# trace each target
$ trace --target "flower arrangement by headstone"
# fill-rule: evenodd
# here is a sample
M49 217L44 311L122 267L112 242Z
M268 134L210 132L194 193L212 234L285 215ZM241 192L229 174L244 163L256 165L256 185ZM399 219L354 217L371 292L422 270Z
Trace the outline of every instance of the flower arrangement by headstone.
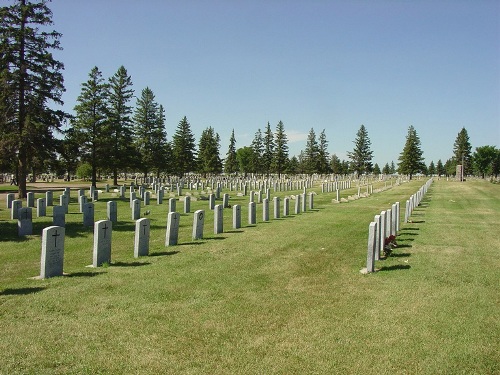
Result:
M394 235L390 235L390 236L385 238L384 243L384 254L387 258L392 253L392 249L397 247L396 236Z

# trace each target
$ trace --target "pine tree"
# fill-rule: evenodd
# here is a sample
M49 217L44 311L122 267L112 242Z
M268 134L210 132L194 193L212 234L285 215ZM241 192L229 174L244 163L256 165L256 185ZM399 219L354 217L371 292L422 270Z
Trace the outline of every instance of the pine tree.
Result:
M218 174L222 172L222 162L219 155L220 141L220 136L216 133L212 127L209 127L202 132L198 148L198 172L202 174L205 178L209 174Z
M152 168L156 173L156 177L159 178L161 172L171 172L171 163L170 165L171 153L170 144L167 139L166 124L165 112L164 107L160 104L156 115L155 126L152 133L152 148L151 152L154 157L151 164Z
M97 173L97 168L104 166L107 161L107 154L109 150L109 143L110 139L109 128L107 123L108 115L107 108L108 86L104 81L102 74L97 67L94 67L89 74L89 80L83 83L81 92L77 99L77 104L74 108L76 115L72 123L79 138L84 156L88 159L92 168L91 182L92 186L96 187Z
M326 174L330 173L330 169L328 160L329 156L328 149L328 142L326 136L325 129L323 129L319 136L318 153L318 161L317 166L318 172L322 174Z
M283 121L279 121L276 127L275 135L275 139L274 143L275 147L273 158L273 171L280 176L285 170L287 166L288 160L288 141L285 133Z
M430 165L429 163L428 172L431 177L432 176L436 174L436 168L433 161L431 161Z
M458 134L453 147L454 158L458 164L463 164L464 171L464 175L468 175L472 174L472 149L471 145L469 141L469 137L466 129L462 128Z
M233 128L229 142L228 150L226 156L226 158L224 164L224 172L229 175L234 173L238 171L238 163L236 155L236 141L234 132Z
M108 152L108 164L112 172L114 185L118 185L118 171L125 171L133 165L138 156L135 148L133 144L133 135L132 108L129 103L132 99L134 92L132 88L132 81L124 66L121 66L113 76L109 80L109 97L108 101L109 123L109 128L111 140L111 146Z
M264 143L261 131L259 128L256 133L252 142L251 147L253 151L251 157L249 165L249 173L263 173L263 163Z
M368 133L365 126L361 125L357 133L356 138L353 142L355 146L352 152L347 152L348 156L351 161L350 165L352 169L358 177L362 174L371 172L373 167L371 162L373 157L373 153L370 149L371 142L368 136Z
M410 125L406 138L406 142L402 152L401 152L398 165L400 174L410 175L409 176L410 181L413 175L426 169L422 158L423 153L421 149L420 140L414 127Z
M196 170L196 152L195 139L188 121L185 116L179 123L175 133L173 136L172 147L172 157L174 162L173 169L178 176L180 177L187 173L192 172Z
M306 143L306 147L304 151L303 159L304 173L313 174L318 172L318 161L319 149L317 141L315 132L313 128L311 128L308 134Z
M381 171L379 166L376 162L373 169L373 173L377 176L381 174Z
M436 169L436 173L437 173L439 177L446 174L446 171L440 158L437 163Z
M394 161L391 161L390 170L390 174L394 174L396 173L396 169Z
M67 174L67 180L69 181L71 177L71 174L75 172L79 162L80 154L80 143L74 128L70 127L64 133L64 139L60 141L58 149L61 159L62 164Z
M300 169L299 167L299 163L298 158L294 155L289 161L285 170L287 174L294 175L298 174Z
M264 136L264 147L262 157L262 162L263 172L269 176L272 170L272 166L274 155L274 150L275 146L274 141L274 136L268 121L266 128Z
M390 167L388 163L386 163L382 170L382 172L384 175L388 175L391 174L390 169Z
M331 157L330 164L330 168L333 174L337 175L341 175L342 173L342 166L340 158L335 154L334 153Z
M50 51L61 49L60 44L61 34L55 31L43 31L52 25L52 13L45 1L33 2L25 0L16 0L13 5L0 7L0 76L0 104L6 112L0 119L1 147L10 152L5 156L12 158L8 163L16 165L16 172L19 185L19 199L27 196L26 183L29 158L41 153L46 146L41 141L29 141L39 134L52 138L52 131L59 128L66 115L61 111L51 109L50 103L63 104L61 97L64 90L62 71L64 67L62 63L56 60ZM5 108L6 103L10 108Z

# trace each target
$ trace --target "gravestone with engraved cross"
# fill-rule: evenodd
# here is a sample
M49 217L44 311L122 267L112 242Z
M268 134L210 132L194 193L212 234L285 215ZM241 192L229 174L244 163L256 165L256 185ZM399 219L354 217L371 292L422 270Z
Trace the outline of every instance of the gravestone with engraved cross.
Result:
M44 279L46 278L63 275L64 244L65 234L65 228L57 226L50 226L42 230L42 244L41 261L40 278Z
M37 217L45 217L46 215L46 202L45 198L38 198L37 201Z
M233 205L233 227L234 229L238 229L241 228L241 206L239 205Z
M223 232L223 205L217 204L219 205L215 205L214 210L214 234L224 233Z
M205 214L204 210L198 210L194 212L193 227L192 237L193 239L194 240L203 238L203 234L204 220Z
M180 220L180 214L176 212L169 212L167 218L166 237L165 242L165 246L173 246L178 244L178 235Z
M184 198L184 213L190 213L191 201L191 197L187 195Z
M90 226L90 227L94 225L94 203L90 202L84 204L82 208L83 210L83 225L86 226Z
M117 202L115 201L108 201L107 204L107 219L114 223L118 222L117 221Z
M111 264L111 249L112 229L112 225L111 221L107 220L102 220L95 222L94 227L93 262L93 267L100 267L104 263Z
M11 220L13 220L18 219L19 211L20 208L22 208L22 200L13 200L11 206Z
M18 214L18 236L32 235L33 233L32 212L32 208L30 207L23 207L19 209Z
M140 256L147 256L149 253L150 228L150 220L147 218L142 218L137 220L135 226L134 252L134 257L136 258Z

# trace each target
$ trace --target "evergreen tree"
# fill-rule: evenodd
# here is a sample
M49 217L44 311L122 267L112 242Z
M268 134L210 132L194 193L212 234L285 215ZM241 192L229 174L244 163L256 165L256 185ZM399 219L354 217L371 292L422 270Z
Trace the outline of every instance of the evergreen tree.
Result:
M64 132L65 138L59 142L58 149L60 155L61 161L67 175L68 182L71 178L71 174L76 172L80 157L80 143L76 133L75 129L70 127Z
M430 176L434 176L436 173L436 168L433 161L430 162L432 163L430 163L428 168L428 172Z
M319 136L318 153L318 161L317 166L318 172L322 174L326 174L330 173L330 168L328 160L329 156L328 149L328 142L326 136L325 129L323 129Z
M420 140L414 127L410 125L406 138L406 142L402 152L401 152L398 165L399 167L399 173L402 174L409 175L409 179L411 180L413 175L426 169L422 158L423 153L421 149Z
M472 149L471 145L469 141L469 137L466 129L462 128L458 134L453 147L454 158L458 165L463 163L464 175L470 175L472 172Z
M264 136L264 147L262 157L262 162L263 172L269 176L272 170L273 161L275 144L274 143L274 136L268 121L266 128Z
M340 158L335 154L334 153L331 157L330 164L330 168L333 174L340 175L342 174L342 166Z
M109 143L110 139L109 128L107 125L107 110L108 86L104 81L102 74L97 67L94 67L89 74L89 80L83 83L81 92L77 99L77 104L74 108L76 115L73 121L73 125L79 138L83 153L85 158L88 159L92 169L91 180L92 186L96 187L97 173L97 169L107 163L107 154L109 150Z
M391 171L390 167L388 163L386 163L382 170L382 172L384 175L388 175L392 173L389 171Z
M7 158L7 164L15 164L19 188L18 195L20 199L27 196L26 179L28 172L28 162L33 155L41 155L45 146L41 141L31 142L30 137L37 139L37 135L52 138L52 131L60 128L66 114L61 111L51 109L50 103L62 105L61 95L64 90L62 71L64 65L55 59L50 51L60 49L60 40L61 34L55 31L42 31L53 24L51 10L46 6L47 1L32 2L28 0L15 0L13 5L0 7L0 106L3 113L0 117L0 144L7 152L3 157Z
M251 159L249 165L249 173L263 173L263 163L264 143L261 131L259 128L256 133L252 142L251 147L253 151L251 155Z
M436 173L437 173L439 177L446 174L446 171L440 158L437 163L436 169Z
M186 117L184 117L179 123L173 138L172 147L172 156L174 163L173 169L180 177L187 173L192 172L196 170L196 152L195 139L192 133L190 125Z
M152 135L152 148L151 153L156 156L152 160L151 167L156 173L156 177L159 178L161 172L171 172L171 146L167 139L166 124L166 120L164 107L160 104L158 108L154 129Z
M381 174L381 171L379 166L376 162L373 169L373 173L378 176L379 175Z
M285 133L283 121L279 121L276 128L275 137L275 143L274 141L275 149L273 159L273 171L280 176L285 170L287 166L288 160L288 141Z
M133 143L134 128L131 116L132 114L132 108L129 103L132 99L134 92L132 88L132 81L124 66L121 66L113 76L109 80L109 96L108 103L110 140L111 146L108 152L108 165L112 172L114 185L118 185L118 171L125 171L133 165L138 156Z
M227 174L232 174L238 171L238 162L236 156L236 141L234 132L233 128L231 135L224 165L224 172Z
M500 172L500 149L497 149L496 151L496 155L494 158L492 165L492 173L497 179Z
M346 175L348 174L351 167L349 162L345 160L342 160L341 164L342 166L342 175Z
M285 171L287 174L294 175L298 174L300 169L299 166L299 162L297 157L295 156L293 156L288 162Z
M314 130L315 129L311 128L308 134L306 143L306 147L304 151L303 158L304 173L311 174L318 172L318 165L319 147L316 139L316 135Z
M457 166L456 160L452 157L446 161L444 167L446 176L455 176L456 174L456 164Z
M218 174L222 172L222 162L219 155L220 141L220 136L216 133L212 127L209 127L202 132L198 148L198 172L202 174L205 178L209 174Z
M357 133L356 138L353 142L355 146L352 152L347 152L348 156L351 161L350 165L352 169L358 177L362 174L371 172L373 167L371 162L373 157L373 153L370 149L371 142L368 136L368 133L365 126L361 125Z
M394 174L396 173L396 169L394 161L391 161L390 170L390 174Z

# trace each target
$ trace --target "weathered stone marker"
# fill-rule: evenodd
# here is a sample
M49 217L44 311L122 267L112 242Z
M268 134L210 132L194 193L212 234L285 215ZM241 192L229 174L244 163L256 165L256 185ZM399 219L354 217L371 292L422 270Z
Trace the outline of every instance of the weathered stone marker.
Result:
M49 206L53 206L53 192L51 191L47 191L45 195L46 201L46 205Z
M178 244L178 236L180 221L180 214L176 212L170 212L167 216L167 222L166 235L165 246L174 246Z
M141 202L139 199L134 199L132 203L132 220L137 220L140 218Z
M200 239L204 238L203 237L204 216L205 216L204 210L198 210L194 212L193 229L192 236L193 240Z
M374 254L375 256L375 244L376 240L377 224L376 222L371 222L369 226L368 244L367 249L367 272L370 273L375 271L374 265L375 263Z
M285 217L289 215L289 213L290 199L287 197L284 198L283 215Z
M150 220L147 218L142 218L137 220L135 224L134 252L134 257L137 258L140 256L147 256L149 253L150 228Z
M19 211L22 207L22 200L13 200L11 206L11 220L13 220L18 219Z
M56 276L63 276L64 245L65 233L65 227L54 226L50 226L42 230L42 242L41 261L40 278L44 279Z
M11 209L12 207L12 203L15 199L15 194L13 193L8 193L6 197L6 207L7 209Z
M219 205L215 205L214 210L214 234L224 233L223 232L223 205L217 204Z
M53 209L53 224L54 226L65 227L65 208L62 206L54 206Z
M32 208L30 207L21 207L18 212L18 236L32 235L33 233L32 212Z
M215 205L215 198L216 200L215 194L210 194L209 197L209 209L212 210L214 209Z
M239 205L234 205L233 208L233 228L236 229L242 228L241 227L241 206Z
M255 202L251 202L249 203L248 214L248 223L249 225L253 225L256 224L256 204Z
M117 205L116 201L108 201L107 204L107 219L114 223L118 222L117 221Z
M263 206L262 204L263 209L262 214L263 212L263 221L265 222L269 221L269 200L266 198L264 198L263 201Z
M94 224L94 203L90 202L89 203L85 203L83 206L83 225L86 226L92 227Z
M190 209L191 197L187 195L184 198L184 213L190 213Z
M27 195L27 207L35 207L35 196L34 192L28 192Z
M168 203L169 207L169 211L168 211L169 213L174 212L176 212L176 198L170 198Z
M94 223L94 236L93 259L93 267L100 267L104 263L111 264L111 253L112 225L111 221L107 220L101 220Z
M46 202L45 198L38 198L37 201L37 217L45 217L46 215Z
M280 218L280 197L275 196L273 199L273 206L274 210L273 211L274 215L274 219L276 219Z

